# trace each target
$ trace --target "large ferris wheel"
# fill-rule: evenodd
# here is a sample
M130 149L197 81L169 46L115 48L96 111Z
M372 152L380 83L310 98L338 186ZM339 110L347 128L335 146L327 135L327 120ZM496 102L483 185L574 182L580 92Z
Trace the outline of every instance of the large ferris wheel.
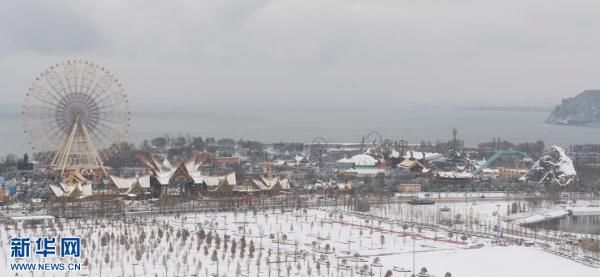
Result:
M56 151L50 165L62 173L71 170L104 170L98 150L107 147L113 143L121 141L127 133L130 116L127 97L120 82L105 68L90 61L69 61L54 65L42 72L34 81L26 96L22 114L25 133L33 150L37 152L50 151Z

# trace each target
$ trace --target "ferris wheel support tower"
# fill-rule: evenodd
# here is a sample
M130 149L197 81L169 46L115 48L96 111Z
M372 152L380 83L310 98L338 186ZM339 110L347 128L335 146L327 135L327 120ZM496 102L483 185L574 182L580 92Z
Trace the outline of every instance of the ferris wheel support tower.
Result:
M107 176L106 170L96 148L93 143L89 133L85 125L81 124L78 117L71 129L70 133L61 147L57 151L50 165L63 176L65 172L68 172L74 170L94 170L99 169ZM85 146L76 150L75 145L82 145Z

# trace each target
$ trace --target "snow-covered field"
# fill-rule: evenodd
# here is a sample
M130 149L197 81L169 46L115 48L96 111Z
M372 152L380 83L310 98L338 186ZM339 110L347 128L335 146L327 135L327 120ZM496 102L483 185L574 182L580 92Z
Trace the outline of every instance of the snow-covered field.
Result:
M69 221L59 226L31 229L15 229L13 225L0 227L0 276L69 276L215 276L218 271L218 276L371 276L384 276L387 270L392 270L394 276L405 276L393 268L413 268L413 245L415 250L415 267L418 272L423 267L436 276L443 276L448 271L457 276L600 276L600 269L585 266L534 247L514 246L500 246L492 243L493 238L463 237L460 230L452 231L415 227L399 221L382 221L359 214L321 210L301 210L293 211L270 210L254 212L194 214L127 217L125 221ZM16 261L10 257L9 237L20 235L35 237L58 234L82 236L82 271L64 272L11 272L8 265ZM493 212L499 209L493 202L477 203L471 214L479 216L484 221L494 222ZM403 218L420 213L423 222L433 216L428 213L399 208L395 210L389 208L387 218ZM34 256L30 262L39 262L40 258ZM466 208L461 206L453 206L456 211ZM49 263L60 260L48 258ZM385 213L376 209L372 213Z

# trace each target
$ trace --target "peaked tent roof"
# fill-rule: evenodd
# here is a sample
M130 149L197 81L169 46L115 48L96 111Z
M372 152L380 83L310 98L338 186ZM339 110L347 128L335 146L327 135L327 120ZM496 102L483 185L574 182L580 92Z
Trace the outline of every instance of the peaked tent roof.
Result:
M122 178L114 176L109 176L109 178L115 186L119 189L129 189L136 181L137 183L137 178Z

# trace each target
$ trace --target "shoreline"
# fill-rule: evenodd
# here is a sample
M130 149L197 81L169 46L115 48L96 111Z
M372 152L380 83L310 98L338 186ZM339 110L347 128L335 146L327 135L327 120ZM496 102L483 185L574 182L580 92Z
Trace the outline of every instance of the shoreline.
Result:
M591 216L600 215L600 207L587 207L567 206L562 207L558 207L551 209L544 209L531 212L527 212L518 214L514 214L508 217L504 222L512 222L520 225L525 224L531 224L562 217L571 214L575 216Z

